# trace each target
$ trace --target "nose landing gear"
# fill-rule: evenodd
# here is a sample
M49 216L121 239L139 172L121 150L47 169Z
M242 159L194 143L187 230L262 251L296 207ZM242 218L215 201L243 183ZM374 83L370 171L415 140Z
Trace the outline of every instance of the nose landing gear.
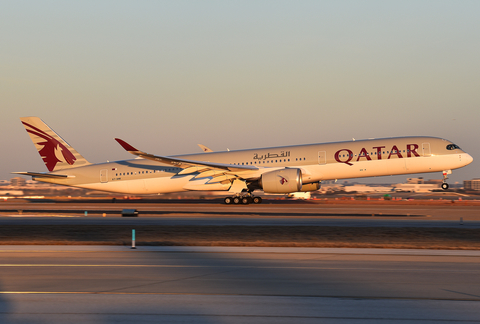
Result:
M443 182L441 186L441 187L443 190L447 190L449 188L449 184L445 182L448 178L448 174L450 174L453 172L450 170L445 170L447 171L443 171Z

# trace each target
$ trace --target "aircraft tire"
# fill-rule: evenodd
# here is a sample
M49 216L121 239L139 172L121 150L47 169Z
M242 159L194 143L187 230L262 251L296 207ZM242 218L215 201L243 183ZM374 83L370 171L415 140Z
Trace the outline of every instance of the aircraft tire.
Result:
M245 197L241 198L241 203L245 205L248 205L250 202L250 198L248 197Z
M448 183L442 183L441 187L443 190L447 190L449 187Z
M260 197L253 197L252 201L254 204L258 204L262 203L262 198Z
M232 204L233 200L232 197L228 197L224 198L224 203L228 205L228 204Z
M233 199L233 203L237 205L241 203L241 199L238 197L234 197Z

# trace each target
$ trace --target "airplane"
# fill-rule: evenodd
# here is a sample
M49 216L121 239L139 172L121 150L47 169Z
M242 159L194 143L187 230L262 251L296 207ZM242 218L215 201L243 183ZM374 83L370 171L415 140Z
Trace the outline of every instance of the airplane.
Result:
M38 117L21 117L21 121L45 164L49 172L11 172L17 174L31 176L33 180L88 189L128 194L155 194L201 190L226 191L229 195L223 199L225 204L237 204L262 203L262 198L253 194L254 190L262 190L266 193L280 193L309 192L318 190L322 181L355 178L434 172L442 172L443 176L442 188L446 190L450 187L446 181L453 170L466 166L473 161L472 157L451 141L434 137L397 137L302 145L274 147L214 152L207 151L197 154L166 156L155 155L141 151L119 138L115 139L127 152L137 157L133 159L93 164L89 162Z

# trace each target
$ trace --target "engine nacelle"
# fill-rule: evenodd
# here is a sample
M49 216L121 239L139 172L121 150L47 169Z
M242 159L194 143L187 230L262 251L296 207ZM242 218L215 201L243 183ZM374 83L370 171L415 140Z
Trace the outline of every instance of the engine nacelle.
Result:
M302 187L302 183L301 170L294 168L285 168L285 169L274 171L262 174L262 176L260 180L260 184L265 193L289 193L301 191Z
M303 184L303 185L300 191L302 192L306 192L315 191L319 189L320 189L320 184L319 182L315 182L313 183Z

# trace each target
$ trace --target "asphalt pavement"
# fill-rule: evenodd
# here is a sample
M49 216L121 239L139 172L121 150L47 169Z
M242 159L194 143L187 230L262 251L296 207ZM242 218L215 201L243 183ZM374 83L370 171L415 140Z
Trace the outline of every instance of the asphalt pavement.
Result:
M474 251L405 250L285 248L171 247L143 247L133 250L126 247L78 246L5 246L0 249L0 323L125 323L130 322L207 323L464 323L479 323L480 317L480 252Z

